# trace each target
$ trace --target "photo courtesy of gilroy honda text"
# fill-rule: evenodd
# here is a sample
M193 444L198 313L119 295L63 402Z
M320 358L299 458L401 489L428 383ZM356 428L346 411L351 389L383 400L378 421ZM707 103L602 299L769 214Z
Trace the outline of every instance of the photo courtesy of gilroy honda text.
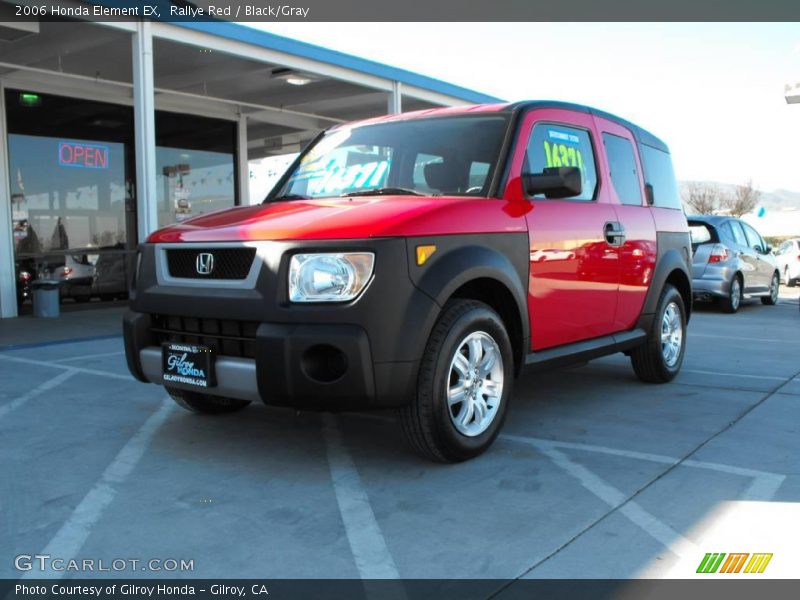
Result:
M405 436L416 451L437 461L462 461L484 452L498 435L512 399L515 380L522 370L561 366L619 352L627 354L639 379L655 383L670 382L681 369L691 308L691 242L667 146L652 134L622 119L584 106L542 101L429 110L339 125L324 132L300 154L262 204L196 217L154 232L139 249L131 307L125 318L125 347L130 372L138 379L163 385L179 405L196 412L225 414L254 402L326 411L398 407Z

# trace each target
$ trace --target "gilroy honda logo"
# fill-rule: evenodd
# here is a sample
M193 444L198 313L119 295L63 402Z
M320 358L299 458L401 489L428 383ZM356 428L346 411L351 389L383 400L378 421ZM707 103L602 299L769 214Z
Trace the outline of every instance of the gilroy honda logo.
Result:
M772 553L756 553L752 554L748 553L706 553L697 569L696 573L751 573L749 574L763 573L770 561L773 555Z

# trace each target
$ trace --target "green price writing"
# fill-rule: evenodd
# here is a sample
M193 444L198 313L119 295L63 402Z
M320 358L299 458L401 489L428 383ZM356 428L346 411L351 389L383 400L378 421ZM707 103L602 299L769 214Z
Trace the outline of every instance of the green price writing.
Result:
M583 168L582 158L580 150L566 144L552 143L546 140L543 142L546 158L547 167L562 167L569 166L578 167L582 172Z

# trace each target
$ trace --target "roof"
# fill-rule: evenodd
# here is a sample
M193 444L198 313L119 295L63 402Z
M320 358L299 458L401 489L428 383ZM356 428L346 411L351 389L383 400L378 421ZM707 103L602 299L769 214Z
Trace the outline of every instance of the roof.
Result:
M529 101L510 103L498 102L468 106L444 107L384 116L358 121L358 125L381 122L388 122L420 118L434 117L485 112L516 111L525 111L537 109L562 109L591 114L617 123L627 128L632 132L638 143L650 146L665 152L669 152L667 145L660 139L648 131L626 120L609 113L588 106L560 101L542 100Z

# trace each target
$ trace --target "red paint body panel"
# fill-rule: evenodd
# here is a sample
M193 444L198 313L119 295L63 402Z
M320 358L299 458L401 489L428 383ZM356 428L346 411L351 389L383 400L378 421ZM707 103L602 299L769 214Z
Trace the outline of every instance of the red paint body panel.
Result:
M154 243L223 241L365 239L363 238L510 232L525 231L524 207L499 199L452 197L383 196L377 197L282 201L263 205L234 208L199 216L154 232L147 240Z
M604 223L618 219L600 175L595 202L563 200L533 200L533 210L527 215L530 244L530 269L528 299L530 322L531 350L538 350L613 333L616 329L615 320L620 272L618 249L607 244L604 235ZM539 122L554 122L575 126L589 131L597 148L597 139L592 115L559 109L543 109L530 112L523 121L506 194L524 202L520 176L523 170L526 145L534 125Z
M607 158L605 153L599 153L598 166L607 194L614 204L618 222L625 228L626 238L620 250L620 280L618 300L614 321L615 330L628 330L634 326L641 312L655 267L657 256L656 228L650 207L646 205L643 174L639 153L635 151L635 156L639 178L639 187L642 200L640 205L623 205L613 185ZM605 132L625 138L636 148L636 142L631 132L620 124L594 116L598 139L598 147L602 142L602 133Z

